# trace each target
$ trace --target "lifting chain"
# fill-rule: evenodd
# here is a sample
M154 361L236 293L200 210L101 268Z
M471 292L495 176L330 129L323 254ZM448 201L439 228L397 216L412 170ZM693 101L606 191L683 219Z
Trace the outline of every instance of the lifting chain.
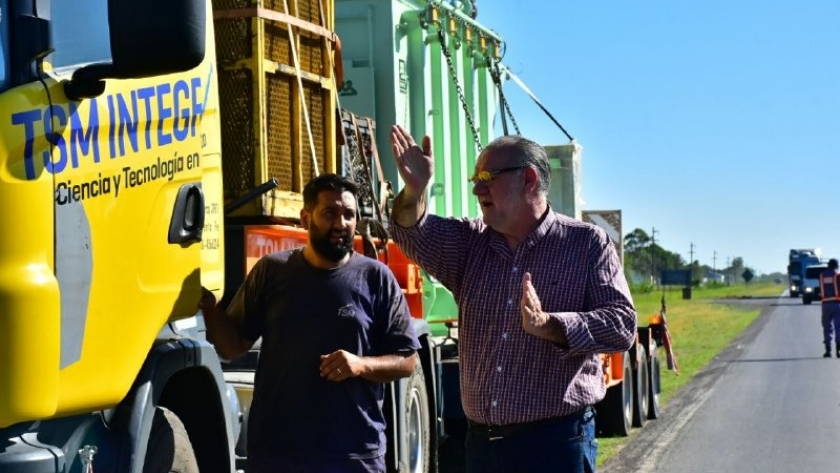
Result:
M364 154L361 147L366 145L359 142L359 135L352 123L342 119L342 125L349 157L345 155L345 166L350 178L358 185L358 190L359 210L363 217L375 214L374 207L374 198L371 190L372 186L369 179L366 167Z
M517 135L521 135L520 130L511 110L510 106L504 95L500 74L499 63L488 58L488 62L491 63L490 72L491 70L491 76L499 94L500 102L504 110L502 112L503 130L505 135L508 135L507 125L505 118L505 112L509 117Z
M453 64L451 57L451 53L446 45L446 40L442 24L436 24L438 38L442 49L443 54L446 60L451 77L456 89L467 120L469 124L475 143L477 149L479 153L483 150L478 134L478 131L474 121L462 89L457 77L457 72Z
M476 0L470 0L471 9L469 15L474 21L477 17L477 9Z

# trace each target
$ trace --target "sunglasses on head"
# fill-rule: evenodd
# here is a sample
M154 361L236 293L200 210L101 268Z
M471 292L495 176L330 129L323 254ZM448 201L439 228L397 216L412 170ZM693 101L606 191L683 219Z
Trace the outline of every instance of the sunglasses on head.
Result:
M493 170L487 170L477 171L473 176L469 178L469 181L475 184L483 183L486 184L493 182L497 175L504 173L515 171L523 169L528 166L515 166L513 167L509 167Z

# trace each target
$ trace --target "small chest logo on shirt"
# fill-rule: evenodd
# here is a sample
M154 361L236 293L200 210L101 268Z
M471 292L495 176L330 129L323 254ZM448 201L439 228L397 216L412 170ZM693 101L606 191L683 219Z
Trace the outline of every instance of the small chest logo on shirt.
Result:
M348 305L338 309L338 316L344 318L351 318L355 317L355 310L353 306L352 305Z

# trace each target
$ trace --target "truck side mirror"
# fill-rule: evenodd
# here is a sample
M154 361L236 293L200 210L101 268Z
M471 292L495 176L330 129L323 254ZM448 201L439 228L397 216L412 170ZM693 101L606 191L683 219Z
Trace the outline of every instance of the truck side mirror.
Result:
M71 80L65 83L65 94L74 100L98 96L104 92L104 79L134 79L187 71L198 66L204 60L206 45L206 25L207 5L204 0L109 0L109 30L112 62L92 64L75 71Z

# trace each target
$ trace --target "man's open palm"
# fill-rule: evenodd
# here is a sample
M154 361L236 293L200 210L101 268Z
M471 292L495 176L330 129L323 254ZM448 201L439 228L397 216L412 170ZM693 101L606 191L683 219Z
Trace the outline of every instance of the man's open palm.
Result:
M431 148L431 141L428 135L423 137L422 147L417 145L412 136L402 126L396 125L391 128L390 138L397 168L407 188L416 193L424 192L431 179L433 171L433 160Z

